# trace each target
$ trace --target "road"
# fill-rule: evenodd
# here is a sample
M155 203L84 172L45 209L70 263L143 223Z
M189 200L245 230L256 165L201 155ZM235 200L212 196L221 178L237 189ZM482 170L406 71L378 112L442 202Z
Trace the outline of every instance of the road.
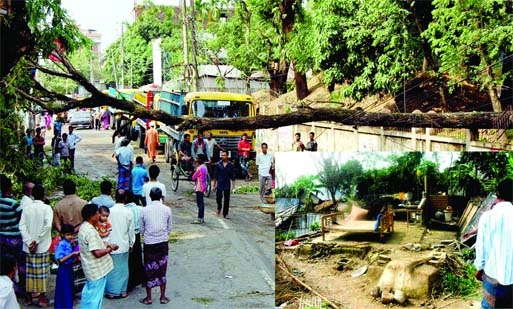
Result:
M171 207L173 215L173 230L169 253L167 296L171 298L171 302L165 306L158 303L159 295L158 289L154 287L153 296L154 305L167 308L274 308L275 275L274 270L274 223L269 216L258 211L259 198L257 194L232 194L230 209L230 220L217 217L214 194L205 199L205 225L190 224L197 215L197 209L191 183L186 181L180 181L177 193L171 190L169 164L160 156L156 163L161 169L160 181L166 184L167 194L165 203ZM96 179L106 176L116 179L116 164L112 156L113 146L111 137L112 131L99 131L83 129L76 132L84 139L77 146L75 167L77 173L86 174L91 178ZM139 299L145 296L144 288L138 287L125 299L114 300L104 299L103 308L145 308L148 306L138 303ZM143 150L138 148L133 142L136 156L140 155L147 160ZM248 185L244 180L236 180L236 186Z

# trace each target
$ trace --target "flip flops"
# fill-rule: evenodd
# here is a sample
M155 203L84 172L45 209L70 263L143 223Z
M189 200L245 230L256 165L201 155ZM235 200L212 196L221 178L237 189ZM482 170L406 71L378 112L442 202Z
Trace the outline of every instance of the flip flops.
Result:
M147 299L146 297L144 298L139 299L139 302L142 304L147 305L151 305L152 303L152 301Z
M167 297L166 297L162 299L161 297L160 302L160 304L165 304L169 303L170 299Z

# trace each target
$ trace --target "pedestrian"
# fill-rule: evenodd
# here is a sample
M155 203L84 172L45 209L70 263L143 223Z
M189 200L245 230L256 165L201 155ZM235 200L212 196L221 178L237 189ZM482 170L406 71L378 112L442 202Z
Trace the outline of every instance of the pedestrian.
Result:
M94 124L95 130L100 130L101 114L100 110L98 109L96 109L93 114Z
M101 116L100 116L103 123L103 126L104 130L108 130L110 125L110 111L107 109L106 109L101 112Z
M221 151L225 151L213 136L211 132L207 132L206 135L206 141L208 148L208 156L212 162L217 162L219 159L219 152ZM218 151L217 153L213 150L217 149Z
M196 138L192 143L191 152L191 156L193 160L196 160L198 155L202 154L206 156L207 160L203 161L205 162L210 160L209 153L210 152L207 144L203 137L203 131L198 131L198 134Z
M295 139L293 143L292 144L292 150L297 152L301 152L305 150L305 146L301 140L301 134L299 133L295 133Z
M68 129L69 133L67 138L69 142L69 156L72 170L73 168L74 170L75 154L77 145L81 140L82 142L82 138L74 132L74 127L70 125Z
M108 218L109 218L110 214L110 210L108 207L104 206L99 206L99 218L97 223L95 227L97 230L99 235L102 239L105 242L109 242L109 238L112 228Z
M115 200L111 197L112 192L112 188L113 186L111 181L107 180L103 180L100 184L100 190L101 194L99 196L93 197L90 203L95 204L101 206L105 206L109 208L113 206L115 204Z
M192 147L192 144L190 140L190 134L186 133L183 136L183 140L178 144L179 159L183 169L190 175L188 176L192 175L193 169Z
M482 308L513 308L513 225L510 223L513 222L513 179L507 178L499 183L496 192L498 203L495 204L492 209L482 214L479 221L476 243L476 257L474 263L476 267L476 278L483 283L483 298L481 302Z
M54 131L57 136L61 136L62 132L62 128L63 118L61 114L59 112L59 115L58 113L54 122Z
M252 175L249 171L249 162L251 147L252 149L251 144L248 140L247 134L243 132L241 139L238 143L238 152L239 162L242 172L243 176L244 176L246 181L248 181L252 179Z
M86 279L87 279L82 291L80 309L101 309L106 283L106 278L108 274L114 267L110 253L118 249L118 244L105 244L102 240L94 227L99 219L98 205L94 204L87 204L82 208L81 215L84 219L84 223L80 227L78 235L78 240L80 251L80 258Z
M126 208L131 211L133 219L134 224L134 228L135 240L132 249L129 253L129 262L128 260L129 268L129 275L127 288L127 292L130 292L134 290L136 286L145 282L144 277L144 268L142 258L142 252L140 230L140 213L143 207L139 206L135 204L133 199L133 195L131 191L127 191L127 198L125 204Z
M74 235L74 227L65 223L61 229L61 240L58 244L55 250L55 255L54 257L59 266L57 272L55 284L55 302L54 304L55 308L69 309L73 309L73 299L74 279L73 266L79 255L79 251L75 250Z
M43 164L45 154L44 149L45 142L44 135L42 135L42 131L41 128L36 128L36 135L33 139L34 151L34 159L35 157L37 163L41 165Z
M75 230L75 234L78 233L79 228L83 221L81 213L82 208L88 203L76 195L76 186L73 181L69 179L64 179L63 184L64 198L60 201L55 204L54 209L54 215L53 219L56 230L60 233L63 224L69 224L73 226Z
M228 156L227 152L221 152L221 160L215 165L213 183L213 188L216 193L216 198L217 206L216 215L220 217L221 209L224 219L231 219L228 216L231 190L235 190L235 170L233 164L228 160ZM222 205L223 199L224 196L224 202Z
M52 152L53 164L55 166L60 166L60 158L61 154L60 151L60 143L62 139L57 133L58 132L54 131L54 136L51 141Z
M258 167L260 200L262 204L266 202L264 196L269 194L272 186L271 181L271 175L270 173L271 169L274 165L274 158L272 154L268 152L268 147L267 143L262 143L261 146L262 153L258 154L256 158L256 163Z
M111 213L111 220L112 230L110 236L110 242L116 243L120 248L111 254L114 266L114 268L107 276L107 281L105 291L105 297L111 299L120 298L124 298L128 296L127 289L129 274L129 269L128 265L129 259L129 251L131 251L135 241L134 225L132 212L125 207L127 195L127 191L123 189L116 189L116 204L110 209Z
M167 304L170 300L166 295L166 284L167 280L166 276L168 259L168 251L169 235L172 229L172 213L170 208L162 203L163 193L160 188L155 187L150 190L151 202L141 210L140 223L140 227L141 235L144 240L144 260L146 284L146 297L139 300L139 302L147 305L152 304L152 287L160 286L160 304Z
M317 146L318 146L316 141L315 140L315 134L312 130L309 134L309 140L306 145L305 148L306 151L316 152L317 150Z
M34 129L27 129L26 132L25 139L26 155L28 159L33 159L33 139L35 135L35 133Z
M158 182L158 178L160 171L159 167L157 165L153 165L149 167L149 174L150 178L148 182L146 182L143 186L142 194L143 196L146 200L146 204L149 204L151 201L150 192L152 188L157 187L162 191L162 200L163 204L166 196L166 189L164 184L159 181Z
M29 204L33 202L32 191L32 190L34 187L35 186L33 182L27 181L23 186L22 191L23 195L21 200L20 203L21 209L23 209L25 205Z
M149 175L148 170L144 167L143 162L143 158L139 155L136 159L136 164L131 173L132 179L132 184L133 202L139 205L146 206L146 200L142 193L143 189L143 185L149 180Z
M118 176L117 189L131 190L131 172L133 165L133 149L127 147L131 141L125 138L121 143L121 147L116 151L116 159L118 166Z
M148 158L154 163L156 159L158 152L157 153L157 148L160 144L158 131L155 128L155 123L151 121L150 126L150 127L147 131L145 136L144 145L146 146Z
M0 226L0 252L3 256L7 256L15 259L18 266L18 283L15 284L15 289L16 293L28 299L28 295L26 292L26 266L26 255L23 249L23 243L19 226L22 209L21 205L14 199L12 194L13 190L13 185L11 180L4 174L0 174L0 188L1 192L0 203Z
M207 178L208 170L205 164L207 158L205 154L197 154L197 160L198 166L195 172L192 176L192 180L195 181L194 190L196 194L196 199L198 210L198 218L191 223L193 224L201 224L205 223L204 218L204 195L206 191L207 185Z
M45 115L46 129L47 131L51 131L52 129L52 115L50 113L46 112Z
M66 173L70 173L71 171L70 149L71 146L68 138L68 134L63 132L61 141L59 142L60 160L64 166L64 170Z
M26 254L26 289L28 293L40 293L39 300L37 304L41 307L47 307L50 303L46 296L47 284L47 279L49 272L50 255L48 251L51 243L51 233L53 213L51 207L43 202L45 193L44 188L40 185L35 185L32 191L34 199L33 203L26 205L22 213L19 226L23 241L23 249ZM32 295L28 294L25 305L29 305L33 304Z
M15 277L17 269L16 264L16 259L8 255L4 255L2 251L2 255L0 257L0 308L13 309L19 309L20 307L15 294L14 285L13 281Z

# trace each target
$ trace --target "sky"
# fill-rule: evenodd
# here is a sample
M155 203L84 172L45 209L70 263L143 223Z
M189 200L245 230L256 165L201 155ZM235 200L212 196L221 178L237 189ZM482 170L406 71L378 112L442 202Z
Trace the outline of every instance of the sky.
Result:
M121 22L126 22L133 23L133 12L134 3L138 4L143 3L143 0L89 0L85 1L79 0L61 0L61 4L67 11L70 17L74 20L83 28L97 30L102 36L102 41L101 48L103 52L112 43L121 36ZM178 5L179 0L153 0L153 3L161 5Z

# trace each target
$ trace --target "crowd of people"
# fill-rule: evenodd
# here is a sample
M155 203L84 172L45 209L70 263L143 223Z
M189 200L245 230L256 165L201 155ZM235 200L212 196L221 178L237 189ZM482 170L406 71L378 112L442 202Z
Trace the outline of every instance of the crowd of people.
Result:
M47 293L49 272L52 261L58 264L55 293L53 305L57 308L73 308L78 269L85 275L80 302L80 308L101 308L103 298L124 298L139 285L146 287L146 296L140 302L146 304L152 303L152 288L160 286L160 304L166 304L169 300L165 293L169 233L172 229L172 210L163 204L166 189L156 180L159 172L156 164L149 167L149 176L141 194L147 196L144 207L135 203L131 189L118 188L115 192L115 199L111 197L112 183L105 179L100 186L101 194L89 202L77 196L75 183L67 178L63 183L64 197L51 208L42 185L26 182L23 187L23 196L19 202L13 198L13 182L5 175L0 175L1 196L0 201L0 243L1 261L0 287L7 289L0 291L0 308L20 308L16 297L22 298L24 304L48 308L52 303ZM52 229L58 232L61 237L52 239Z

